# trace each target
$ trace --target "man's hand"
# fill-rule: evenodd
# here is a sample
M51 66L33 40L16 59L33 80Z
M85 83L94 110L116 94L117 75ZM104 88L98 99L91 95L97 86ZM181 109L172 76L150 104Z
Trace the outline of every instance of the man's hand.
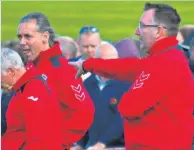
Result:
M100 142L96 143L94 146L88 147L88 149L86 150L101 150L105 149L106 145Z
M68 64L73 66L78 70L76 76L75 77L76 79L80 77L82 76L80 75L83 75L85 73L83 69L83 65L82 67L84 60L78 60L80 61L73 62L69 62Z

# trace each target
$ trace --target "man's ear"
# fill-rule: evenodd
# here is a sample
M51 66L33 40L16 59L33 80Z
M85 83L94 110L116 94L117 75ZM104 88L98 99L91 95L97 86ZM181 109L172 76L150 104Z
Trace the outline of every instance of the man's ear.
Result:
M11 77L14 78L16 73L16 70L13 68L8 68L7 74Z
M49 41L49 39L50 35L48 31L44 31L46 32L42 33L43 42L45 43Z
M161 25L159 25L156 32L156 39L160 39L160 37L164 37L166 33L166 29Z

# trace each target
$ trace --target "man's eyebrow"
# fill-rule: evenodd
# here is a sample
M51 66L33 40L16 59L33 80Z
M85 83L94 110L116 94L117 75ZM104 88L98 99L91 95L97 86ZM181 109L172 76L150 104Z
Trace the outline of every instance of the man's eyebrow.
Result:
M27 33L28 34L24 34L25 38L27 36L31 36L31 35Z

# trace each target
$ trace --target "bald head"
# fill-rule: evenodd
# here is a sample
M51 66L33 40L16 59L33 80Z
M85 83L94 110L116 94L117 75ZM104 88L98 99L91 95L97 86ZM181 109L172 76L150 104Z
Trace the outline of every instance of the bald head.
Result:
M95 54L96 58L109 59L117 59L118 57L118 53L115 47L112 45L108 43L104 43L106 44L102 44L97 48L96 52L96 56Z

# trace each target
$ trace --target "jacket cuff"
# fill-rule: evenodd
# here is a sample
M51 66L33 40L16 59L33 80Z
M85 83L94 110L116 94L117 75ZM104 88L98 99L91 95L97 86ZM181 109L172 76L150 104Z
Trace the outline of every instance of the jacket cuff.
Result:
M92 63L94 59L92 58L90 58L86 60L83 62L82 68L85 73L87 72L91 72L91 74L93 69L92 66L93 66Z

